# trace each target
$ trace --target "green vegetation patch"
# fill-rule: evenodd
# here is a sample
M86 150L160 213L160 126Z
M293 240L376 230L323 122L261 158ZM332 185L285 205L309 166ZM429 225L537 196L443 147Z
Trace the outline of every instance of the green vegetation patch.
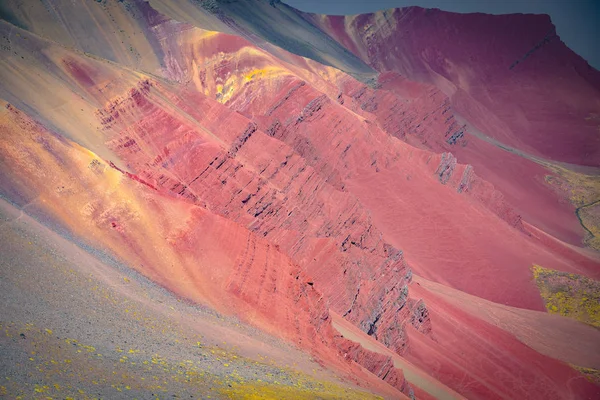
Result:
M547 269L537 265L532 265L533 275L549 313L563 315L600 328L600 282L580 275Z

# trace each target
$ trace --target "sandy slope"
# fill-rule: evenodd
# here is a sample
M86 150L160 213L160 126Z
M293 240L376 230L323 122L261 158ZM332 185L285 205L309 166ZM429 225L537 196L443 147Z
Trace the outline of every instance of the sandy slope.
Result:
M361 344L365 349L392 357L395 367L402 370L407 380L416 388L421 390L436 399L463 399L463 397L433 378L427 373L400 356L391 351L383 345L361 331L347 321L336 313L332 313L333 323L334 328L347 339Z
M355 392L350 384L342 382L302 352L231 317L225 317L210 310L183 302L155 284L98 252L92 255L42 225L4 200L0 200L0 303L0 351L3 355L0 359L0 393L27 398L65 397L84 398L101 396L105 398L196 397L229 398L229 393L241 390L249 392L276 390L287 398L312 397L316 391L326 397L366 398L367 394Z
M598 369L600 368L600 330L575 320L542 312L517 308L491 302L425 279L415 275L414 282L418 285L435 294L472 315L498 327L511 334L524 343L542 354L574 365Z

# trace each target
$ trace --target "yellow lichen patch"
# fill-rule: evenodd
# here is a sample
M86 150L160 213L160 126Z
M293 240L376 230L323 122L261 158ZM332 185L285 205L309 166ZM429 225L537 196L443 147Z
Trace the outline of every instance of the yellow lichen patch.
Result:
M555 173L557 176L546 176L546 182L568 193L570 200L575 206L580 207L593 202L600 198L600 176L596 175L590 175L573 171L563 167L553 164L545 163L544 165Z
M576 215L586 232L585 243L596 250L600 250L600 175L594 174L587 174L573 171L561 166L545 162L537 161L555 173L545 177L545 182L556 191L568 198L571 203L576 207Z
M532 268L535 280L548 312L572 318L600 328L600 282L580 275L553 270L534 265Z
M592 382L600 385L600 370L595 369L591 368L581 367L573 365L571 365L571 367L578 371L583 375L589 380Z
M289 399L300 400L305 399L307 400L315 398L317 394L319 399L380 399L381 397L351 389L346 389L336 385L328 383L309 383L305 384L299 383L294 386L289 385L267 384L256 381L255 382L238 384L234 382L231 386L221 390L223 394L232 399L255 400L278 400Z
M217 84L216 89L215 97L217 101L223 104L227 103L231 99L235 93L237 88L239 88L238 77L234 75L229 77L224 84Z
M587 231L588 235L586 242L589 246L597 250L600 250L600 199L590 204L579 207L576 213L581 223Z

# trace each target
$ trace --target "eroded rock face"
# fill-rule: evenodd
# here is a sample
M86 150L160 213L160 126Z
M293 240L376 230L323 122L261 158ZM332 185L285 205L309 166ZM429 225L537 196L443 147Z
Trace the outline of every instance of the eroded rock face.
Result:
M410 271L400 251L385 243L358 200L344 189L339 171L313 156L315 150L292 131L300 125L316 119L329 100L322 96L311 101L280 131L296 146L292 148L262 132L255 124L215 102L194 94L184 93L172 99L225 144L226 152L217 140L182 119L169 116L156 100L162 88L154 86L148 93L137 89L99 113L106 133L111 136L111 148L146 180L177 195L245 225L252 231L278 245L314 275L314 285L325 295L333 309L342 314L373 336L378 328L387 333L377 335L390 347L402 351L406 345L406 336L402 333L404 321L409 315L408 311L401 312L407 301L406 286L410 281ZM144 140L143 145L132 146L132 136ZM222 121L228 121L228 130L217 129ZM125 123L119 122L119 115L129 115ZM276 111L271 111L272 119L277 118ZM195 110L185 104L196 104ZM132 115L140 123L135 125ZM331 176L335 186L328 182Z
M511 226L529 236L522 223L522 218L515 210L505 199L502 193L494 188L490 183L485 181L476 175L471 165L461 166L457 167L457 158L451 153L442 153L439 163L435 171L436 176L443 185L447 184L455 187L457 192L463 194L473 197L491 211L497 215ZM463 172L456 173L461 170Z
M365 349L358 344L347 339L342 336L336 336L334 339L343 357L349 360L353 360L392 386L398 389L407 396L411 396L412 390L401 370L394 367L393 361L390 357L371 351Z
M96 40L73 41L79 28L65 32L62 18L43 15L47 30L24 26L45 38L23 31L15 37L11 23L0 21L3 38L0 94L10 99L0 121L1 193L21 205L31 203L77 235L111 251L137 269L179 295L237 315L312 352L326 364L353 374L356 363L409 396L405 378L389 359L335 335L329 319L330 309L385 346L434 372L454 389L474 398L542 397L571 398L594 391L562 364L525 351L517 339L460 310L450 310L435 294L411 285L413 269L426 278L489 301L532 310L544 310L529 270L532 260L556 270L597 272L597 260L559 240L577 244L581 233L569 205L559 204L536 178L545 172L539 157L588 162L577 154L589 135L587 126L579 143L557 140L566 150L564 156L532 136L518 141L517 128L539 132L543 125L505 122L511 107L484 78L501 70L539 83L528 66L547 50L558 51L556 38L534 42L515 59L511 50L468 68L457 61L478 52L477 42L460 51L436 30L430 35L429 19L455 26L444 12L407 9L354 17L320 17L301 14L278 2L106 2L70 8L57 8L87 21ZM587 88L569 98L584 103L597 98ZM314 41L309 49L298 44L297 31ZM295 29L285 30L264 21L282 19ZM509 60L520 62L497 69L493 62ZM493 109L484 97L498 98L501 106ZM504 75L513 89L521 78ZM516 100L535 102L537 98L530 93ZM570 72L560 67L560 76L570 80ZM561 85L547 93L568 93ZM490 356L475 364L479 353ZM524 374L533 385L521 385ZM594 86L595 74L585 73ZM459 27L460 38L471 40ZM548 138L560 136L552 129Z
M450 153L443 153L439 164L435 172L439 179L440 183L445 184L449 181L453 174L454 170L456 166L456 158Z

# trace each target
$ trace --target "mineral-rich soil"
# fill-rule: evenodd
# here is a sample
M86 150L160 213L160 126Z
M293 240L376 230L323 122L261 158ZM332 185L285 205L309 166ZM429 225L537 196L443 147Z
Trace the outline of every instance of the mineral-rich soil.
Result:
M363 398L367 392L389 398L486 398L593 399L600 390L589 378L600 366L595 315L571 308L595 298L600 272L597 242L599 154L600 74L561 42L547 16L460 14L411 7L355 16L325 16L302 13L278 1L67 1L29 2L10 0L0 5L0 193L2 202L2 324L5 379L0 390L11 396L104 397L195 395L230 398ZM569 277L591 289L584 293L557 287ZM540 276L539 265L555 277Z

